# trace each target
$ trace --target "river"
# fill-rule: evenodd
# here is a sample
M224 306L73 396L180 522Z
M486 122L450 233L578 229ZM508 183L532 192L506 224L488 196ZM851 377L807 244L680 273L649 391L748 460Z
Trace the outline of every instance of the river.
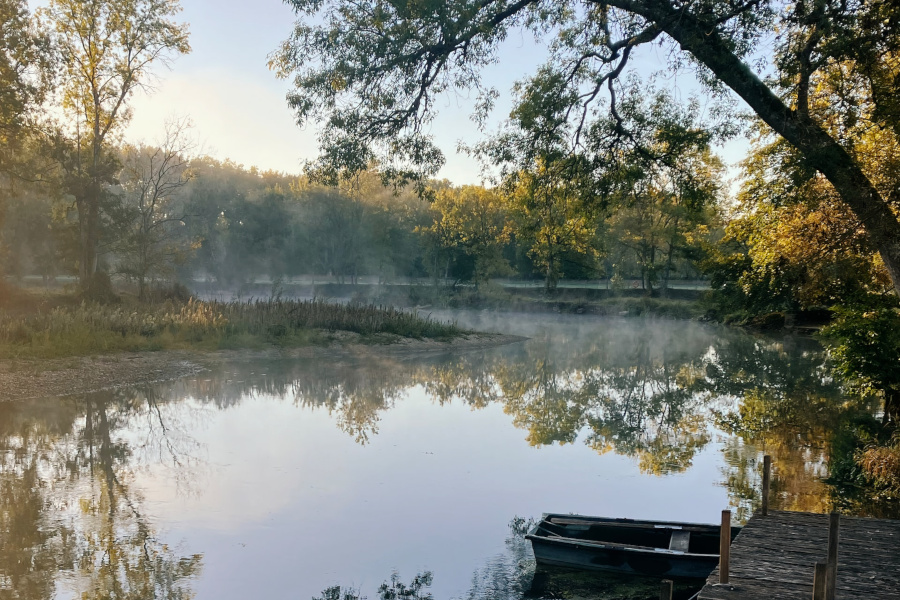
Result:
M762 454L774 455L773 507L825 512L843 500L823 479L828 475L828 433L845 408L839 389L827 375L820 346L806 337L767 338L699 322L572 315L534 315L458 312L434 314L472 328L528 336L527 341L489 350L407 357L369 355L341 361L278 361L232 364L190 379L86 395L0 405L0 598L195 598L199 600L377 598L383 582L397 591L421 575L419 597L472 600L569 597L636 598L654 596L620 580L538 571L522 531L545 511L664 520L717 522L722 509L730 508L738 524L758 509Z

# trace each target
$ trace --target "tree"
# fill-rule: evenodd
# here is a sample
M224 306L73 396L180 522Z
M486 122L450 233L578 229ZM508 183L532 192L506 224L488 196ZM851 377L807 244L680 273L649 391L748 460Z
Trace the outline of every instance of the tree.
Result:
M47 40L35 26L27 10L27 3L23 0L0 0L0 99L0 174L8 174L14 170L19 148L35 108L44 100L49 80L49 60L50 56Z
M53 28L54 40L62 62L63 79L61 90L62 107L73 117L67 131L70 142L65 166L68 192L74 197L78 213L80 242L79 276L83 292L94 293L103 204L108 197L108 185L114 181L116 162L109 144L129 119L128 101L136 90L146 89L151 76L151 66L158 62L166 64L171 53L189 53L187 27L170 19L181 10L177 0L51 0L48 7L40 12Z
M34 123L35 109L41 105L46 94L51 73L49 66L50 55L46 38L39 32L27 10L27 3L23 0L0 0L0 229L3 225L9 198L14 193L14 185L18 180L31 178L25 165L32 157L29 139ZM0 265L7 261L5 244L0 242ZM0 266L0 278L5 270Z
M492 277L509 275L512 271L502 254L504 245L509 241L510 233L503 198L498 191L470 185L457 188L447 188L437 192L433 205L436 212L434 221L429 228L429 234L447 248L461 247L463 251L474 259L474 270L472 278L476 284L485 283Z
M315 0L289 0L302 19L271 63L282 76L294 75L296 90L287 97L301 123L314 118L322 121L323 160L335 168L354 169L360 156L368 161L379 152L386 164L413 164L432 171L442 162L426 130L434 114L434 96L450 89L474 88L480 91L479 110L489 108L496 93L482 84L480 69L495 60L499 44L513 28L528 29L540 38L552 38L551 59L522 89L541 89L537 124L543 132L565 133L571 150L583 148L593 109L608 89L609 112L617 121L616 97L617 83L636 47L654 42L672 47L674 63L682 51L695 64L699 77L714 91L733 90L770 128L792 145L810 170L821 173L863 224L872 245L881 254L896 291L900 291L900 221L891 209L898 199L879 190L858 163L852 143L829 125L827 113L810 104L810 91L838 71L854 90L833 99L832 105L852 106L854 115L879 127L900 130L900 101L894 91L900 58L900 4L887 2L801 1L786 7L772 0L582 0L576 3L541 0L454 0L447 2L346 2ZM748 63L762 51L773 57L774 77L762 79ZM762 47L771 38L774 48Z
M665 291L676 259L697 254L715 210L720 194L722 163L711 151L712 134L704 128L697 115L702 112L698 101L694 98L683 108L668 94L661 91L651 95L633 80L619 102L616 116L600 120L589 135L596 148L594 160L600 163L601 186L607 194L610 214L608 238L616 265L621 266L627 256L633 256L639 268L644 287L650 291L659 280ZM619 139L619 130L624 126L628 132L626 141Z
M550 291L556 288L566 255L576 254L589 262L594 262L598 254L593 244L597 214L591 202L593 198L586 193L580 173L580 161L554 160L542 159L534 169L520 171L509 178L508 184L511 189L508 200L517 237L530 244L529 253L536 265L542 269L545 279L545 290Z
M178 239L179 227L184 226L186 217L183 207L176 206L176 195L192 180L193 174L189 167L190 154L194 144L187 136L190 121L183 119L167 123L164 138L159 147L129 146L124 149L122 161L121 192L128 222L125 227L124 238L119 246L120 263L117 269L122 273L137 280L140 300L146 299L148 281L157 277L171 275L175 264L183 259L189 240Z

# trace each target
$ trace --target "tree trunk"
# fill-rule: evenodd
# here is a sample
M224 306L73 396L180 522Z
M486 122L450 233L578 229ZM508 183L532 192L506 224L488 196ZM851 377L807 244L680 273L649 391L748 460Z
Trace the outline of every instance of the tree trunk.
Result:
M882 424L886 425L891 422L896 424L900 424L900 391L892 389L886 389L884 392L884 412Z
M94 193L96 185L89 185L87 190L83 197L75 200L78 210L80 251L79 264L79 275L80 285L83 293L90 295L94 287L94 278L97 268L97 248L99 240L99 200L98 195Z
M900 223L888 204L847 151L818 124L808 116L791 109L732 52L728 42L716 33L711 25L700 20L686 9L675 8L669 0L609 0L608 4L640 15L654 23L709 69L749 105L763 121L801 152L806 160L830 182L843 200L864 225L873 248L880 253L892 281L896 293L900 296Z
M661 283L661 297L668 297L669 293L669 280L671 275L671 271L673 263L673 245L670 241L668 245L668 249L666 263L664 271L663 279Z

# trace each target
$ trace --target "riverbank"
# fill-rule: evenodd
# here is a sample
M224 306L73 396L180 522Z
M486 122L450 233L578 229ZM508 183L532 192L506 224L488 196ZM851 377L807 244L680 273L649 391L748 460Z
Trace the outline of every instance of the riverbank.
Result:
M84 303L20 312L7 309L0 310L0 359L50 359L112 353L169 350L186 350L263 349L269 346L284 348L329 345L337 335L358 334L362 341L379 341L385 336L446 341L472 333L449 323L440 322L407 310L361 303L331 303L321 300L271 300L246 302L201 301L190 298L185 301L166 301L154 304L121 302L108 304Z
M524 337L498 334L464 334L449 340L416 339L385 335L374 339L347 332L331 334L321 332L322 336L331 335L331 341L324 345L284 348L272 346L254 349L234 349L213 351L175 350L152 352L123 352L90 356L43 359L0 359L0 402L80 394L102 390L179 379L209 370L218 365L234 362L273 359L311 360L316 359L350 360L370 355L391 356L402 360L451 352L462 352L490 348L523 341Z

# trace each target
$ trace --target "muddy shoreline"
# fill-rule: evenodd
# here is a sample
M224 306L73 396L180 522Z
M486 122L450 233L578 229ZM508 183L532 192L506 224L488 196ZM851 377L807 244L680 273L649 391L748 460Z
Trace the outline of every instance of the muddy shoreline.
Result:
M282 359L308 360L325 358L344 361L369 356L389 357L399 360L412 360L419 357L484 349L520 342L526 339L519 336L496 334L471 334L448 341L402 338L385 339L378 343L363 343L354 335L345 335L325 346L231 350L208 352L183 350L131 353L49 359L14 359L0 360L0 402L72 395L135 385L174 380L204 372L223 364L253 360Z

